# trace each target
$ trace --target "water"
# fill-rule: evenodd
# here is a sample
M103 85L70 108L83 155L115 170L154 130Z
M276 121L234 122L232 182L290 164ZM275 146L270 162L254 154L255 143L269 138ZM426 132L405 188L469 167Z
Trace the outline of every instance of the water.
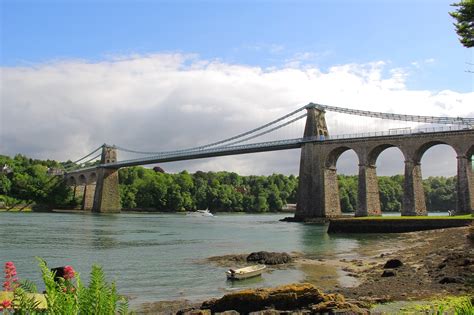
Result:
M71 265L81 274L81 278L86 281L92 264L97 263L104 268L108 280L114 280L121 294L130 295L132 306L145 302L180 299L200 300L211 297L218 297L228 291L249 287L272 286L305 280L304 271L293 268L266 273L261 277L239 283L226 281L225 274L226 268L213 265L205 260L211 256L245 253L262 250L271 251L302 252L313 258L340 257L350 258L358 256L354 250L386 236L377 235L345 236L333 236L326 233L327 226L280 222L284 214L251 215L245 214L220 214L214 217L195 217L178 214L147 214L125 213L109 215L74 213L16 213L2 212L0 216L0 264L10 260L15 262L20 276L41 283L35 255L44 258L50 267Z

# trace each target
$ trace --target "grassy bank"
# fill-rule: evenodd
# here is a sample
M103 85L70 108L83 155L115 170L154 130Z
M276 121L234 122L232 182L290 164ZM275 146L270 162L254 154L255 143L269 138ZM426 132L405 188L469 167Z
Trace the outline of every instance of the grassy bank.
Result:
M464 214L466 215L446 216L448 215L440 216L378 216L356 217L350 219L363 220L417 220L448 219L473 219L474 217L473 215L469 214Z

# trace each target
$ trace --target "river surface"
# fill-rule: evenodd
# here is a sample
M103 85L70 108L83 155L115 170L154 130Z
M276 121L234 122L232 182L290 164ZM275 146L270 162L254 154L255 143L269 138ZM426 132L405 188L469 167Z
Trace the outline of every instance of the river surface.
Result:
M306 280L304 271L293 268L266 273L260 278L233 283L225 279L226 268L213 265L205 260L211 256L245 253L254 251L301 252L314 259L332 257L357 258L356 249L382 238L393 239L397 235L341 235L333 236L326 233L327 226L280 222L282 218L292 214L266 214L262 215L240 214L219 214L213 217L197 217L180 214L160 214L126 213L108 215L76 213L18 213L0 212L0 262L13 261L17 268L20 278L27 278L36 282L41 290L40 274L35 256L44 258L50 267L72 265L87 284L91 264L100 264L105 271L107 279L115 281L120 293L129 296L131 307L144 302L183 299L195 301L221 296L228 291L250 287L272 286Z

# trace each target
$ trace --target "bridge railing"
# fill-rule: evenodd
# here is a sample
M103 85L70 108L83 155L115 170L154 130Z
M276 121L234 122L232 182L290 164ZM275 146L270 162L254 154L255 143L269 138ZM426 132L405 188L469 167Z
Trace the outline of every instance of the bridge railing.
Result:
M424 128L415 129L407 128L397 128L391 129L387 131L382 131L359 133L349 134L331 135L319 140L332 140L345 139L356 138L375 137L395 135L399 135L418 134L436 132L442 132L455 131L467 129L473 129L466 126L456 125L450 126L444 126Z

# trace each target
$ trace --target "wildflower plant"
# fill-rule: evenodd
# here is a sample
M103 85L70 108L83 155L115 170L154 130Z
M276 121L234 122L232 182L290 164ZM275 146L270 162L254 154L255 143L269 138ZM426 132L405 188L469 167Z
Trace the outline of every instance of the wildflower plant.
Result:
M110 284L106 282L104 273L100 266L94 265L92 268L89 286L84 286L81 281L79 274L75 272L72 266L66 266L62 268L63 273L60 274L55 271L50 270L45 261L41 258L37 258L45 287L45 294L38 294L36 287L33 282L26 280L20 282L16 276L16 268L12 262L7 262L4 269L5 275L5 279L3 286L6 296L11 297L0 302L0 309L4 315L11 314L128 314L128 300L117 293L114 283Z

